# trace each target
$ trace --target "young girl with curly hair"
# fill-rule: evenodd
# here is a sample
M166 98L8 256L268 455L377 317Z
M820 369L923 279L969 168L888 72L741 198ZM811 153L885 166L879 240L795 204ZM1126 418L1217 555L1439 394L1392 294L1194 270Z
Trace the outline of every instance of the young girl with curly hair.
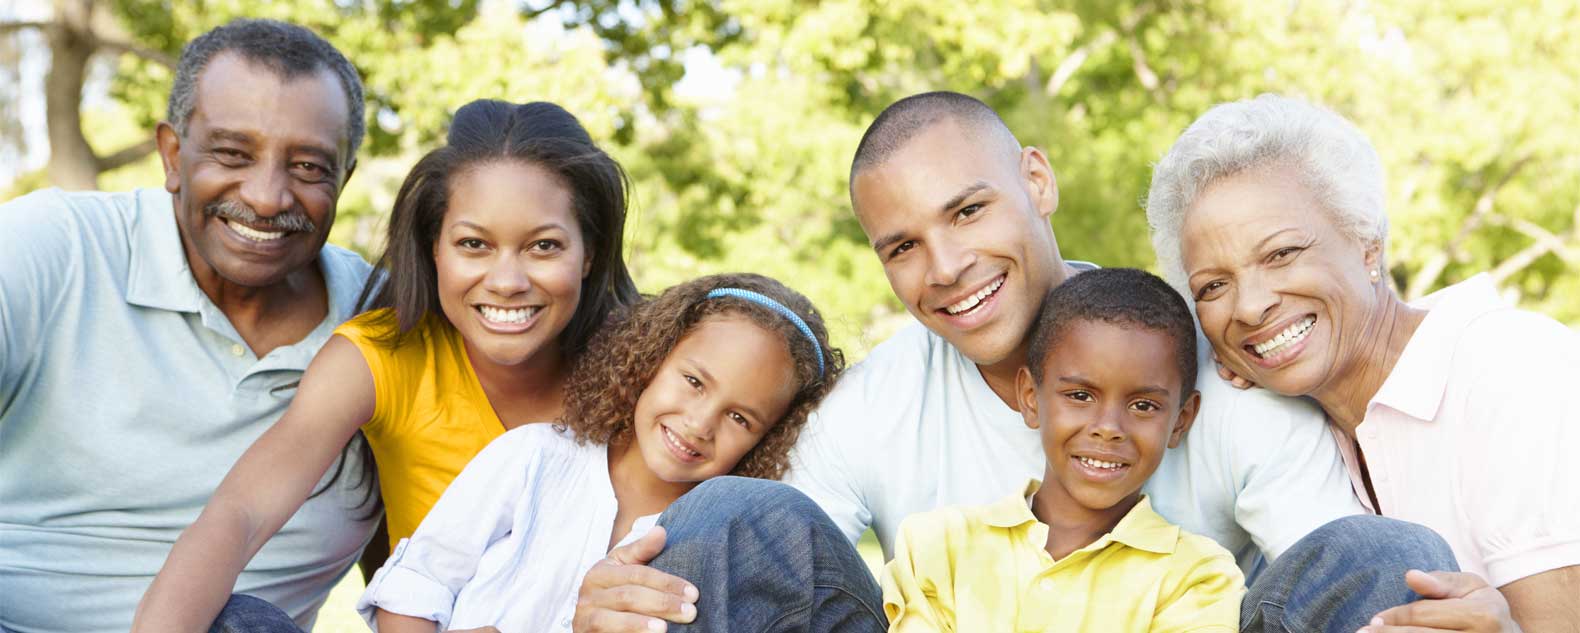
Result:
M508 432L485 448L456 478L409 540L401 542L362 595L358 608L376 630L390 633L495 627L499 631L569 630L581 576L617 544L633 541L652 528L663 509L704 480L724 474L776 480L787 468L788 454L808 416L843 371L842 353L829 347L823 320L807 299L778 282L757 274L707 276L675 287L635 307L597 337L575 365L567 385L564 414L554 425L529 425Z

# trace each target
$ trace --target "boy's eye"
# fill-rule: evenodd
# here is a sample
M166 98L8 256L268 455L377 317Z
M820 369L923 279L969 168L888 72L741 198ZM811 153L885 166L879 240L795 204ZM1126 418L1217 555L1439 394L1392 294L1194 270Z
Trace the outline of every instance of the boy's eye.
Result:
M1146 400L1140 400L1131 405L1133 409L1143 412L1152 412L1160 410L1161 408L1157 403Z
M1065 396L1071 399L1082 402L1090 402L1094 401L1094 397L1089 392L1082 390L1068 392Z

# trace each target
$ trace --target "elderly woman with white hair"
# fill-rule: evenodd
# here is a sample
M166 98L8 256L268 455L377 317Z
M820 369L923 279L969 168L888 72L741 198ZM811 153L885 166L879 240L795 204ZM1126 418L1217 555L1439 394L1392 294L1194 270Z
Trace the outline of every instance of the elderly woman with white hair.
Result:
M1218 105L1192 124L1157 165L1146 208L1160 265L1168 279L1195 304L1200 325L1226 375L1288 396L1311 396L1327 413L1357 494L1374 513L1427 526L1445 538L1463 572L1425 569L1408 573L1405 582L1425 600L1383 611L1366 628L1373 631L1580 631L1580 457L1580 403L1569 392L1580 386L1580 337L1554 320L1508 306L1483 274L1412 303L1405 303L1390 286L1384 262L1387 240L1383 170L1374 148L1357 128L1334 113L1294 99L1265 95L1255 99Z

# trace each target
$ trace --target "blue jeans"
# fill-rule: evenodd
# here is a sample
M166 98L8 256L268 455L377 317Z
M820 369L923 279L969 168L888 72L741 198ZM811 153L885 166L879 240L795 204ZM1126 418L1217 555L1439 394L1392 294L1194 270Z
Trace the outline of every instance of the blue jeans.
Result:
M1242 604L1241 631L1275 633L1321 632L1354 633L1380 611L1420 599L1404 582L1404 573L1411 568L1426 571L1458 571L1456 560L1450 548L1439 535L1424 526L1376 516L1360 515L1334 520L1301 539L1256 578Z
M262 599L250 595L234 594L229 600L211 627L208 633L303 633L291 617L278 607Z
M720 476L704 482L672 504L657 522L668 530L666 547L650 566L692 582L699 590L697 619L690 625L671 625L670 631L828 632L886 632L880 588L859 555L823 511L804 494L779 482Z

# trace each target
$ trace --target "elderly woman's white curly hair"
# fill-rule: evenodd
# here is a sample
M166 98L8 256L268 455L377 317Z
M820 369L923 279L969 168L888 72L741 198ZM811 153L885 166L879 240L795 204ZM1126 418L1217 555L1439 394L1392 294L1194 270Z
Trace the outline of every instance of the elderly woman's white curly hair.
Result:
M1267 93L1255 98L1216 105L1190 125L1155 167L1146 207L1156 258L1165 278L1186 296L1191 297L1182 260L1181 232L1185 214L1207 187L1220 179L1255 169L1271 166L1290 167L1319 205L1330 213L1340 231L1363 244L1380 246L1379 257L1386 252L1388 223L1385 207L1384 171L1375 149L1360 130L1336 113L1300 100Z

